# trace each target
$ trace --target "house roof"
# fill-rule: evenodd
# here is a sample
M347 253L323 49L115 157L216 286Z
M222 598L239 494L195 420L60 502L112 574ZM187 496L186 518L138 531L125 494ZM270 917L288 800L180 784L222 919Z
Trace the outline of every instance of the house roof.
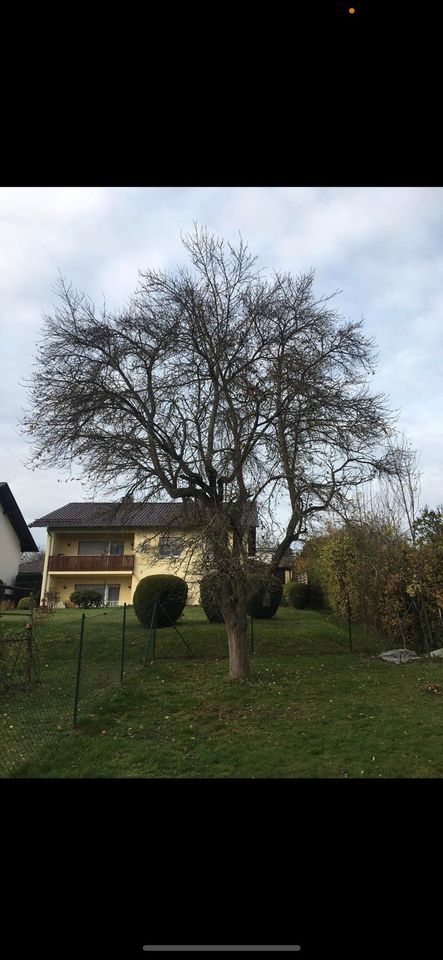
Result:
M184 524L189 522L189 514L182 503L174 502L156 503L152 502L124 503L120 502L103 503L91 502L70 503L32 522L31 527L80 528L109 528L116 527L129 528L152 527L165 527L173 524Z
M0 482L0 504L3 509L3 513L7 516L19 540L22 551L33 551L37 552L38 548L30 532L27 524L9 487L8 483L4 482Z

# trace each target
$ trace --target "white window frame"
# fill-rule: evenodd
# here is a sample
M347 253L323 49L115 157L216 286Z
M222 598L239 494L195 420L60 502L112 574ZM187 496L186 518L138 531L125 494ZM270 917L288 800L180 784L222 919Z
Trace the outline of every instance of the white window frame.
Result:
M77 590L91 589L91 590L99 588L104 587L103 600L103 605L108 606L115 607L120 605L120 601L121 583L116 584L114 583L102 583L98 584L78 584L74 585L74 589ZM108 600L109 592L109 587L118 587L119 591L119 596L117 600L111 601Z
M104 602L107 606L114 607L119 606L120 602L120 596L121 584L105 584L105 591ZM113 601L108 600L109 592L109 588L118 588L118 599Z

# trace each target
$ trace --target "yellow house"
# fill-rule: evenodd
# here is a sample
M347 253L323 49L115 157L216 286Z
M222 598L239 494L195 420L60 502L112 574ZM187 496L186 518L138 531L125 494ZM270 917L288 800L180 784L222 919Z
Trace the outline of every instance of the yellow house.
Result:
M47 543L42 582L41 597L51 591L59 596L55 606L62 607L75 589L93 589L101 592L105 603L115 606L132 603L135 590L140 580L147 575L169 573L183 577L188 585L188 604L199 604L199 576L193 571L186 549L187 532L182 503L101 503L81 502L68 504L34 521L30 527L47 527ZM255 546L255 525L251 530L251 546Z

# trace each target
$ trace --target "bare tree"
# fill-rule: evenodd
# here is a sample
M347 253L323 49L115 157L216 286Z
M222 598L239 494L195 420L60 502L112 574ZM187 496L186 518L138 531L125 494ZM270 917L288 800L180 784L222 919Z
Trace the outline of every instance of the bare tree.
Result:
M419 455L408 443L403 433L396 441L392 438L389 443L389 448L393 461L393 469L385 481L386 494L385 499L387 507L391 501L393 511L397 510L401 526L407 533L413 545L416 546L416 526L420 497L420 484Z
M247 532L256 507L271 514L283 493L290 498L290 519L280 536L271 561L272 572L315 514L344 506L354 489L375 475L392 468L392 460L381 448L392 423L384 396L370 394L367 383L374 361L373 342L364 336L361 322L344 321L330 305L331 296L314 298L312 271L298 277L277 273L265 279L241 239L236 247L225 243L195 226L194 233L182 239L192 267L169 272L147 270L127 308L118 313L97 312L92 302L60 278L57 289L59 300L53 316L45 317L43 338L30 389L30 406L22 425L33 441L33 466L80 466L89 488L129 497L181 499L187 506L205 564L218 574L218 598L227 628L231 679L248 677L247 602L251 563L247 546Z

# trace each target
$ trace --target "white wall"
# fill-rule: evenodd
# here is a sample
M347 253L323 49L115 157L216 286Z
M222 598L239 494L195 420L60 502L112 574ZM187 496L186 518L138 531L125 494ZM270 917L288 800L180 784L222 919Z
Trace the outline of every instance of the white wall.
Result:
M18 570L21 552L21 545L16 533L8 518L4 512L2 506L0 506L0 578L6 584L14 586Z

